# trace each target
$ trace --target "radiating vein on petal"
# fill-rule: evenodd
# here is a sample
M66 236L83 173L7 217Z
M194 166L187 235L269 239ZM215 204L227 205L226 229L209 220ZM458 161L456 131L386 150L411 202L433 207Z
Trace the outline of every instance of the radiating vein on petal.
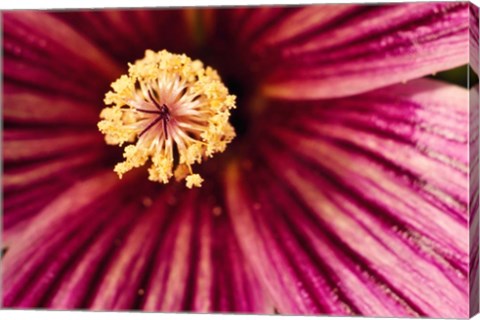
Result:
M257 69L252 71L265 78L263 89L267 95L291 99L307 99L340 97L359 93L400 82L413 79L468 63L468 3L413 3L409 4L380 5L357 8L346 5L319 5L306 8L291 8L291 13L283 19L271 19L268 29L262 36L244 44L239 48L247 61L252 60ZM294 22L301 18L305 19L300 23Z
M349 312L373 315L417 315L464 317L468 314L467 293L468 269L468 131L467 90L430 80L418 80L407 84L394 86L355 97L332 100L292 102L277 100L269 107L276 112L264 123L264 133L255 145L261 158L250 161L250 165L237 165L226 177L229 210L243 251L256 253L247 256L259 278L263 280L280 311L292 313L342 313Z
M84 223L96 213L95 209L102 203L94 203L118 185L118 180L113 173L103 172L74 185L55 199L31 220L29 225L20 233L8 243L9 249L8 253L2 261L3 267L3 299L5 305L13 307L20 297L33 273L37 272L40 264L51 257L56 251L62 240L68 238L70 233L75 230L79 231L78 227Z
M212 312L273 313L273 308L258 281L253 275L242 254L238 248L237 240L232 236L231 227L222 204L217 202L215 193L202 190L197 194L190 192L182 197L183 204L173 212L157 252L151 275L145 290L145 299L141 306L146 310L163 310L170 311L189 310L199 312Z
M77 102L67 99L61 97L44 94L36 94L17 88L14 90L4 92L3 99L3 115L4 119L7 123L28 124L55 124L59 126L72 125L93 125L98 118L98 109L93 105Z
M121 70L103 51L101 47L95 45L72 28L47 12L33 11L4 12L2 19L4 26L5 40L5 53L4 70L6 78L19 81L30 86L52 90L58 93L74 94L78 97L85 99L97 98L105 89L109 81L120 74ZM87 89L82 93L82 89Z
M479 8L475 4L471 3L469 5L469 34L470 36L469 41L469 45L470 55L469 54L470 61L470 65L476 74L478 75L480 66L479 65Z
M74 29L80 34L106 52L112 58L122 64L126 62L133 62L143 56L146 49L157 51L165 49L171 52L185 52L192 49L187 27L185 10L178 10L171 8L167 10L135 9L122 10L116 9L55 12L51 14ZM165 32L168 28L169 32Z
M469 112L470 118L469 127L469 159L470 163L469 174L469 235L470 256L469 277L470 281L469 285L470 317L478 313L479 309L479 284L479 233L479 86L477 83L470 91L470 97Z

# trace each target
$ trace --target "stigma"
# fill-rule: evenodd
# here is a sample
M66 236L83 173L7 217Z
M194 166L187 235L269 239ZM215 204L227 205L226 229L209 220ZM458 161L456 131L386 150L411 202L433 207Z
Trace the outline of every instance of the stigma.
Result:
M129 65L128 74L124 75L111 84L112 90L106 94L104 101L107 106L101 112L98 128L105 136L106 144L124 146L124 161L115 165L114 170L121 178L128 171L148 164L149 180L167 184L174 177L177 181L184 180L188 188L201 186L203 179L199 174L193 172L193 165L204 161L215 154L223 152L235 136L235 131L229 122L230 110L235 108L235 96L230 94L215 70L209 67L205 67L201 61L191 59L185 55L173 54L166 51L155 52L147 50L144 58Z

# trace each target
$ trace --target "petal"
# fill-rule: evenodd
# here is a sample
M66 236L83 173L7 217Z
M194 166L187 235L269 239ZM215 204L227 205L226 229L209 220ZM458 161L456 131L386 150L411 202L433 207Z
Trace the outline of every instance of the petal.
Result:
M223 210L221 199L210 200L218 191L184 193L178 186L162 188L140 181L136 175L127 177L120 181L112 172L103 172L105 152L98 149L104 145L94 127L98 117L98 101L107 84L119 71L116 62L146 49L145 43L151 43L161 49L167 41L174 49L182 46L186 37L176 39L179 33L186 32L182 11L124 11L113 10L105 12L62 13L34 12L8 12L4 16L6 58L5 115L6 130L3 148L6 168L3 183L5 194L5 230L3 236L7 251L2 261L3 275L3 301L6 306L20 308L46 307L54 309L79 308L117 310L121 309L225 311L273 313L273 307L241 253L226 215L218 216Z
M53 279L51 274L45 273L42 278L42 267L51 262L56 263L60 250L66 239L74 239L75 232L82 232L77 226L89 226L95 216L102 213L101 204L94 201L113 189L119 181L112 172L95 175L91 178L73 186L53 201L39 213L30 222L23 232L17 236L10 239L6 244L10 248L2 261L3 265L3 303L7 306L36 306L41 298L41 294L35 290L26 290L27 284L31 286L37 284L32 280L39 277L39 283ZM70 256L69 247L62 255ZM62 261L65 257L58 260Z
M298 114L298 122L290 118L291 130L277 133L279 138L295 141L301 136L305 136L302 147L298 142L290 147L302 154L313 152L308 148L315 148L315 156L320 164L335 172L342 177L358 178L354 187L367 192L377 202L397 210L401 208L401 202L396 202L394 207L389 197L408 199L402 211L402 219L407 220L444 246L463 253L466 240L462 231L467 219L465 212L468 204L467 184L468 170L468 134L466 129L468 121L468 93L465 89L429 80L417 80L409 84L396 86L354 98L335 101L335 112L333 118L322 112L315 117L317 121L307 121L308 110ZM369 120L367 125L364 118L350 119L348 112L353 109L361 110ZM351 172L347 169L352 161L364 170L358 172ZM299 131L299 125L305 128L304 134L291 135L292 131ZM391 177L388 169L396 173L397 178ZM388 108L387 114L382 115L380 111ZM425 210L424 216L418 214L420 209ZM441 235L445 233L449 235L448 241ZM378 180L378 184L370 183Z
M94 126L98 118L98 111L94 105L51 93L40 92L9 82L4 87L4 106L3 110L4 122L3 142L4 178L2 184L4 191L4 237L8 239L28 225L30 219L43 209L50 201L74 183L105 165L104 161L107 151L101 135Z
M108 89L108 84L121 73L121 69L101 49L62 21L45 12L37 11L18 11L4 13L2 17L4 34L3 42L5 50L3 63L5 83L16 82L28 88L35 88L47 92L70 96L74 96L78 99L88 100L97 99L103 95Z
M370 6L330 5L320 5L291 8L289 13L277 18L271 18L255 30L255 36L238 45L237 51L245 55L245 62L252 61L252 71L260 75L251 78L263 78L263 92L269 96L293 99L308 99L340 97L359 93L396 83L413 79L468 63L468 3L413 3ZM249 26L248 15L242 25ZM241 29L231 31L235 34L242 34Z
M87 168L91 171L97 165L102 156L103 155L96 150L90 150L83 153L68 154L49 161L45 161L40 163L29 163L21 166L17 166L5 171L3 178L3 187L5 192L9 192L15 190L28 187L31 188L35 186L35 184L58 176L65 175L61 178L73 181L76 176L75 171L77 171L81 168ZM72 174L72 176L68 178L68 174Z
M478 76L479 68L479 8L470 2L469 7L470 8L469 15L469 28L470 42L469 40L470 48L470 65Z
M96 10L52 12L52 14L84 36L97 46L101 48L111 57L123 65L143 57L146 49L157 51L165 49L171 52L185 52L191 49L190 33L187 27L185 11L172 9L150 9L146 10L138 9L119 10L113 9L106 10Z
M189 310L197 312L231 312L254 313L273 313L273 306L266 297L263 289L252 274L239 249L227 220L223 217L216 216L213 212L219 212L219 206L200 205L194 202L188 196L182 198L190 202L170 214L174 214L176 219L165 226L163 235L150 266L153 267L143 285L145 297L140 303L142 309L149 311L176 311ZM199 208L199 212L194 213L193 208Z
M16 163L23 161L41 160L48 157L65 155L74 152L83 153L87 151L86 149L98 148L103 147L103 143L101 135L95 132L87 131L72 132L73 130L65 131L51 130L47 131L31 130L18 130L12 129L3 131L3 159L5 164Z
M84 239L82 245L86 248L82 251L75 253L74 263L69 266L68 261L59 261L67 266L64 274L60 279L56 279L59 283L47 298L43 306L49 309L68 310L86 308L88 301L91 300L92 290L97 286L96 279L103 271L102 265L108 262L114 254L120 250L122 244L132 225L135 225L144 208L141 204L132 201L131 203L125 204L115 212L115 216L111 216L107 225L89 239Z
M277 7L275 6L269 7L260 6L255 8L242 7L228 10L217 11L213 18L216 18L216 28L210 31L220 34L224 31L228 30L229 33L241 30L241 32L237 32L236 43L240 46L247 45L264 32L274 23L292 14L293 9L286 7ZM215 40L214 37L218 34L214 34L211 40Z
M280 312L291 313L359 314L377 316L405 316L468 317L468 223L467 219L468 185L467 90L428 80L420 80L354 97L335 100L299 102L293 108L290 102L275 101L276 114L266 122L266 133L256 143L261 158L253 158L245 165L239 164L230 168L226 179L228 208L242 249L257 275L265 284Z
M175 215L175 219L169 224L157 249L150 278L145 288L146 296L142 303L142 308L149 311L161 310L172 312L184 310L190 310L198 312L238 312L273 313L273 308L265 296L262 288L253 276L238 247L236 240L233 236L229 222L220 203L212 199L213 191L204 189L197 195L192 192L183 195L179 209L170 213Z
M139 215L138 219L127 235L116 255L111 258L108 265L95 289L88 307L94 310L126 310L135 308L137 298L141 296L140 290L144 290L142 279L144 276L149 274L149 267L152 255L156 250L156 245L161 242L160 236L166 231L162 227L165 223L164 221L170 213L164 205L166 201L164 197L157 199L153 206ZM183 262L178 268L185 267ZM124 277L126 273L129 277Z
M3 98L4 104L3 113L4 121L8 124L13 124L18 125L22 124L33 125L55 125L55 128L68 126L70 128L73 126L82 126L95 124L98 120L98 116L99 112L95 104L88 104L57 96L50 94L34 92L24 88L10 86L5 89Z
M7 242L9 248L3 262L4 275L3 288L5 305L11 307L46 307L52 309L86 308L96 310L122 310L143 309L151 311L244 312L273 313L273 306L246 263L231 230L231 225L219 199L211 198L217 194L211 189L187 192L177 186L159 189L157 185L145 184L135 176L121 182L111 173L103 173L77 184L58 197L30 221L29 225L9 238Z
M286 228L285 224L278 215L279 209L270 205L271 200L265 199L272 194L253 187L258 184L258 180L250 181L244 181L243 174L252 172L239 171L237 167L231 167L228 173L226 196L235 231L244 252L250 253L247 257L252 265L257 275L269 292L277 309L280 313L295 314L319 314L323 313L339 315L354 313L343 301L338 303L339 298L327 279L323 279L320 274L326 272L313 266L307 255L303 250L293 231ZM253 190L258 197L252 197Z
M470 318L479 312L479 283L479 213L479 139L479 89L478 84L470 90L470 128L469 135L470 149L469 151L470 159L469 208L470 258L470 267L469 271L470 287L469 293L470 309Z
M35 215L39 212L53 199L69 187L72 181L60 179L56 180L49 179L41 184L37 184L34 188L27 188L23 190L17 190L10 193L6 192L4 193L2 231L2 236L6 243L11 238L11 234L15 234L18 228L23 229L18 224L26 223L29 218Z

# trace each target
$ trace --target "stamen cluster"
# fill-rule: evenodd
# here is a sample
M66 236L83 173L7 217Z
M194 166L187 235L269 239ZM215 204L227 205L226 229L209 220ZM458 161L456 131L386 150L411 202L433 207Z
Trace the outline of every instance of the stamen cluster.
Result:
M178 180L185 179L187 187L201 186L203 179L192 171L192 165L201 162L216 153L223 152L235 136L234 129L229 122L230 110L235 107L235 95L230 95L216 71L209 67L205 68L200 60L192 60L185 55L172 54L164 50L159 52L147 50L144 58L129 65L128 75L123 75L112 84L112 90L107 93L104 102L108 106L101 111L98 128L104 134L107 144L122 146L125 143L131 143L124 148L124 161L117 164L114 169L121 179L123 174L134 168L144 166L150 159L149 180L168 183L173 175Z

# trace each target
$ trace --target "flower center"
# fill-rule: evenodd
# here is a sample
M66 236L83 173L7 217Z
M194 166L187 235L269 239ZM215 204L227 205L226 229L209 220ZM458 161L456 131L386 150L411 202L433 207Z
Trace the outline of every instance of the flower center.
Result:
M203 180L199 174L193 173L192 165L201 162L216 153L223 152L235 136L234 128L229 124L230 110L235 107L235 96L229 94L216 71L209 67L204 68L203 64L198 60L193 61L185 55L172 54L164 50L157 53L147 50L144 58L129 65L128 75L123 75L112 84L112 90L106 94L105 103L108 107L104 108L99 116L103 119L98 123L99 130L104 134L107 144L122 146L125 143L131 143L124 148L124 161L117 164L114 169L120 177L129 170L142 166L150 160L149 180L168 183L173 175L177 181L185 179L187 187L200 186Z
M136 108L136 111L145 113L150 114L156 114L157 118L151 122L148 126L143 129L138 136L140 137L145 133L157 123L161 121L162 121L163 129L163 133L166 139L168 139L167 123L169 122L170 118L170 113L168 108L165 104L159 105L157 101L153 99L149 93L149 95L151 98L152 102L158 110L157 111L153 110L148 110L144 109Z

